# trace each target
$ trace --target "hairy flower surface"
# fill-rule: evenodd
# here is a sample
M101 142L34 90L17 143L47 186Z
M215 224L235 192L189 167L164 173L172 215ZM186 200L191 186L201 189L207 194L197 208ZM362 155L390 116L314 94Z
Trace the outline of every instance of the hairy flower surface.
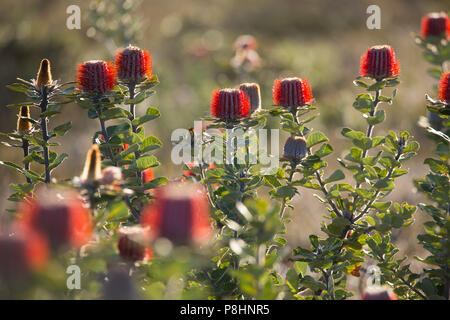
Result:
M385 78L397 76L399 73L399 61L396 59L394 51L392 47L387 45L378 45L369 48L366 53L362 55L361 59L360 68L360 76L369 77L379 80Z
M213 92L211 103L211 113L214 117L225 120L233 120L248 117L250 112L250 102L248 97L245 93L238 89L222 89Z
M79 87L83 92L87 93L91 93L104 94L110 92L114 88L116 80L116 70L114 66L110 63L100 60L91 60L83 63L79 65L77 75L77 82Z
M119 253L122 259L129 261L136 261L147 260L151 258L153 254L151 249L149 246L148 232L148 228L143 228L139 226L126 227L122 227L117 231L119 235L118 246Z
M116 53L115 62L118 74L118 78L123 81L128 82L137 82L145 77L150 78L152 73L152 64L151 55L148 50L143 50L137 47L130 45Z
M276 105L286 107L294 107L306 105L311 104L313 96L312 95L311 87L308 80L295 77L291 78L278 79L274 81L273 89L272 94L273 100L273 104Z
M17 131L22 134L26 133L30 131L32 127L32 123L29 121L25 119L23 119L23 117L28 118L30 118L30 111L28 106L22 106L20 109L20 111L17 123Z
M450 104L450 72L445 72L441 77L438 88L439 94L439 98L444 102L447 104Z
M283 155L283 157L292 160L296 161L300 160L306 156L307 152L306 142L304 138L302 137L296 136L292 136L287 139L287 140L284 146Z
M430 13L423 17L421 23L421 34L423 39L425 40L431 36L433 37L450 38L450 20L447 14L443 12L438 13L434 12L435 13Z
M211 234L211 228L209 220L209 208L204 189L194 184L188 183L174 183L157 190L155 202L145 209L142 216L142 225L150 227L150 234L152 239L163 237L168 239L177 244L186 244L195 243L199 244L207 242L210 238Z
M80 178L84 182L90 182L97 181L101 180L102 176L101 169L101 153L98 144L93 144L87 153L83 171Z
M50 61L47 59L43 59L41 62L40 67L37 74L36 85L36 87L40 90L42 90L44 86L50 86L52 83L52 76L50 66Z
M240 84L239 89L245 93L249 98L250 106L251 110L250 112L252 113L261 109L261 99L260 88L258 84L256 83L244 83Z
M36 197L23 202L19 211L22 217L20 221L22 226L27 230L35 230L39 232L47 238L52 248L57 248L66 245L71 245L76 247L80 247L88 241L92 232L92 224L90 214L83 204L77 193L69 192L62 192L50 189L43 192L38 192Z

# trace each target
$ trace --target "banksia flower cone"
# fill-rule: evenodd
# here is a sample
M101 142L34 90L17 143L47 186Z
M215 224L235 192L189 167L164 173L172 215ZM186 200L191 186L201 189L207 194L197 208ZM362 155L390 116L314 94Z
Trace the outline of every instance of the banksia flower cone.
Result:
M22 106L20 109L20 111L17 124L17 131L22 134L27 132L30 131L32 126L31 122L21 117L30 118L30 111L28 106Z
M365 54L361 57L360 70L360 76L369 77L379 80L386 78L397 76L399 73L399 61L396 59L394 51L391 46L385 45L377 45L369 48Z
M250 112L250 102L248 96L245 95L245 93L238 89L222 89L213 92L211 103L211 114L215 117L224 120L234 120L242 118L248 117Z
M131 45L117 52L115 59L115 62L118 74L118 78L123 81L128 82L137 82L146 77L150 79L152 72L152 66L151 55L148 50L143 50L137 47Z
M147 243L149 242L148 235L148 229L137 226L131 227L123 227L118 230L119 237L118 246L119 253L122 259L133 262L138 261L151 259L152 255L152 251Z
M200 244L205 243L210 240L211 234L211 228L209 220L209 208L204 190L198 186L188 183L175 183L157 190L155 202L144 210L142 217L142 225L150 227L150 235L152 240L159 237L163 237L168 239L176 244L184 245L193 243Z
M87 154L84 166L83 171L80 178L84 182L89 182L98 181L102 178L101 167L101 153L97 144L93 144L89 150Z
M362 300L397 300L397 298L395 294L390 292L387 288L376 286L371 286L367 288L366 289L362 295Z
M18 232L12 235L0 234L0 277L5 281L13 281L18 280L32 270L41 268L47 260L48 256L48 250L46 240L31 229L26 232Z
M77 75L77 82L79 87L83 92L88 93L92 93L103 94L107 93L113 89L115 85L116 79L116 71L114 66L110 63L104 61L98 60L92 60L79 65Z
M261 99L260 88L258 84L256 83L244 83L240 85L239 89L245 93L249 98L250 106L251 110L250 113L252 113L261 109Z
M49 189L44 192L39 192L35 198L23 202L19 212L22 216L21 225L25 227L25 230L36 230L46 237L51 247L55 249L67 245L71 245L76 247L80 247L88 241L92 232L92 224L90 215L88 211L84 206L78 194L70 192L61 192Z
M290 136L287 140L284 146L283 157L293 161L298 161L305 157L307 153L306 140L302 137L294 136Z
M446 39L450 38L450 20L447 14L443 12L439 13L430 13L423 17L421 23L421 34L423 39L426 40L430 37L438 37Z
M303 79L295 77L293 78L288 78L276 80L274 82L272 94L273 98L273 104L276 105L286 107L296 107L311 104L313 98L311 88L309 83L307 79Z
M36 87L40 90L42 90L44 86L50 86L52 82L52 78L50 66L50 61L47 59L43 59L41 62L39 70L37 74Z
M441 77L438 88L439 94L439 98L444 102L447 104L450 104L450 72L445 72Z

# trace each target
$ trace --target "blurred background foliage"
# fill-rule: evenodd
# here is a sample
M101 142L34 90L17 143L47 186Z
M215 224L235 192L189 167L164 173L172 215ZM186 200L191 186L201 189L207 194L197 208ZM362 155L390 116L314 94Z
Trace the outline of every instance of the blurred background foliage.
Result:
M243 81L260 82L263 108L271 107L271 88L274 79L285 76L307 77L310 81L321 116L313 122L314 129L323 131L328 135L335 150L341 150L346 142L339 132L344 125L364 129L365 122L352 107L354 96L361 91L352 85L352 80L358 75L360 55L370 46L384 43L392 45L401 63L400 85L395 105L383 107L387 110L387 121L377 129L379 136L390 127L396 130L408 129L421 144L419 155L409 164L411 173L399 179L398 188L389 197L398 202L406 201L413 204L425 200L413 188L412 179L426 175L427 169L422 160L430 156L434 148L417 122L420 116L426 114L424 96L426 92L435 97L434 81L426 72L428 65L421 57L421 50L415 46L411 33L420 31L420 18L428 12L448 10L448 2L443 0L375 1L381 7L381 30L370 30L366 28L367 8L374 1L328 0L315 1L281 0L148 0L144 1L128 0L67 0L63 1L37 0L2 0L0 14L0 95L2 99L1 132L15 131L18 110L6 108L7 104L22 102L20 95L5 88L6 84L13 83L16 77L27 79L34 78L42 58L50 58L54 78L64 82L75 80L77 64L86 60L99 59L112 60L116 50L130 43L152 51L154 69L161 82L150 102L161 110L162 118L147 125L146 130L149 134L158 136L165 145L156 153L162 164L158 173L172 178L181 176L183 168L172 164L170 157L171 148L170 135L175 128L188 128L208 110L212 90L221 87L234 87ZM67 135L59 139L61 146L55 151L69 153L69 158L53 174L59 178L68 178L81 173L84 155L89 147L98 123L88 120L86 112L74 104L64 105L62 113L55 118L55 126L71 119L74 127ZM320 221L325 211L308 190L303 189L294 201L293 222L287 227L291 246L306 245L309 233L320 233ZM237 73L231 66L234 39L243 34L251 34L259 41L257 51L263 61L259 69L247 74ZM393 235L401 249L409 256L420 253L415 236L423 230L421 224L417 223L413 226ZM23 178L1 166L0 211L15 206L5 200L11 192L7 184ZM81 7L81 30L70 30L66 27L67 7L73 4ZM13 150L0 145L0 160L21 161L21 149ZM334 159L341 154L337 153L329 159L330 173L335 165ZM417 222L423 221L425 215L419 211L416 215ZM271 122L268 126L275 128L280 124ZM281 149L285 138L282 134L280 144Z

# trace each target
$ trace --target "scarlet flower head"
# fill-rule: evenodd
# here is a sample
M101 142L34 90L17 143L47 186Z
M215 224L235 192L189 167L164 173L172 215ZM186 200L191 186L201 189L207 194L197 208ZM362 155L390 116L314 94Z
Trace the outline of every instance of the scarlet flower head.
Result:
M248 117L250 113L250 102L248 96L242 91L238 89L222 89L213 92L211 103L211 114L215 117L224 120L234 120L242 118Z
M12 234L0 233L0 278L2 278L6 281L13 281L21 278L32 270L39 269L46 263L48 256L48 252L47 243L45 239L33 230L28 230L25 233L24 230L18 229Z
M447 73L442 74L441 79L440 79L438 88L439 94L439 98L444 102L447 104L450 104L450 72L445 72Z
M430 37L437 37L447 39L450 37L450 20L447 14L444 12L436 13L435 11L434 13L430 13L423 17L421 21L421 31L422 39L426 40Z
M115 63L118 73L118 78L123 81L128 82L132 82L136 83L146 77L150 79L152 72L152 64L151 55L148 50L143 50L137 47L129 45L129 46L117 52L115 59Z
M312 95L311 87L308 80L305 78L301 79L301 78L294 77L292 78L287 78L275 80L274 82L272 94L273 100L274 105L282 106L287 108L290 107L296 107L311 104L313 96Z
M88 241L92 232L92 223L90 214L83 204L78 194L73 192L62 192L50 189L43 192L38 192L36 198L30 199L22 203L19 211L22 217L20 221L21 225L27 230L36 230L46 237L52 248L58 248L64 245L71 245L76 247L80 247Z
M184 245L193 243L200 244L208 242L211 236L211 228L209 220L209 208L204 189L192 183L172 183L156 191L156 198L155 202L145 209L142 216L142 225L150 227L150 235L152 240L163 236L176 244Z
M135 226L131 227L125 226L127 227L122 227L117 231L119 235L118 246L119 253L122 259L134 262L136 261L147 260L152 257L153 253L149 245L149 239L148 228L144 228L139 226Z
M388 45L377 45L369 48L366 53L362 55L361 59L360 68L360 76L373 78L379 80L386 78L397 76L399 73L399 67L400 69L399 61L396 59L394 51L392 47Z
M79 87L83 92L88 93L104 94L110 92L114 88L116 81L116 70L113 64L100 60L92 60L83 63L79 65L77 75L77 82Z

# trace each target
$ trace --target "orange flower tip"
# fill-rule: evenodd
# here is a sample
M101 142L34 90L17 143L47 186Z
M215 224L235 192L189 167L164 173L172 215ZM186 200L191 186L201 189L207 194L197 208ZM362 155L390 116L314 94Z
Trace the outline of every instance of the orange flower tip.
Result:
M134 262L138 261L147 260L152 257L152 251L149 245L149 232L148 228L144 228L140 226L136 226L128 227L129 226L120 228L117 232L119 235L119 239L117 245L119 252L120 257L125 260Z
M36 192L36 197L22 202L19 211L21 217L20 224L26 231L35 230L44 236L52 248L56 249L65 246L73 246L78 248L87 243L91 235L93 226L90 214L83 203L79 194L75 192L63 191L52 189L48 189Z
M150 80L152 73L152 61L150 52L147 50L143 50L138 47L129 45L129 46L117 52L115 58L115 63L118 74L118 78L122 81L132 83L136 83L140 81L146 77Z
M450 20L446 12L434 12L428 14L422 18L421 23L421 34L423 40L427 40L433 37L437 38L446 39L450 38Z
M305 78L291 77L293 78L287 78L275 80L274 83L272 92L273 102L274 105L282 106L287 108L294 107L302 106L311 104L313 97L311 87L309 81Z
M192 183L172 183L155 191L156 199L154 203L144 209L142 217L142 225L150 227L150 235L152 240L159 238L165 238L178 245L199 244L204 244L208 243L212 235L212 231L209 219L209 207L204 188Z
M98 145L94 143L90 149L89 149L87 153L83 171L80 177L81 181L91 183L95 181L98 181L102 179L101 166L101 153Z
M226 120L235 120L243 118L249 117L250 111L250 104L249 97L242 91L238 89L222 89L213 92L211 103L211 114L215 117L219 119Z
M52 78L50 66L50 62L48 59L44 58L40 63L40 67L37 74L36 87L41 90L46 86L50 86L52 82Z
M250 102L250 108L251 108L250 112L253 113L260 110L261 108L261 99L260 86L256 83L244 83L240 84L239 89L245 93L248 97Z
M22 118L30 118L30 111L28 106L22 106L20 109L19 115L17 123L17 130L20 134L24 134L30 131L32 127L32 123L29 121Z
M110 63L100 60L91 60L83 63L79 65L77 75L77 82L78 86L83 92L93 94L104 94L110 92L114 88L116 81L117 76L116 73L116 69L114 65Z
M294 161L298 161L305 157L307 153L306 140L302 137L294 136L290 136L287 140L284 146L283 155L284 158Z
M438 87L438 91L440 100L446 104L450 104L450 72L446 72L441 76Z
M360 68L360 76L374 78L372 79L381 80L385 78L394 77L399 74L400 66L399 62L396 58L395 53L392 47L388 45L377 45L369 48L366 53L362 55L361 59Z

